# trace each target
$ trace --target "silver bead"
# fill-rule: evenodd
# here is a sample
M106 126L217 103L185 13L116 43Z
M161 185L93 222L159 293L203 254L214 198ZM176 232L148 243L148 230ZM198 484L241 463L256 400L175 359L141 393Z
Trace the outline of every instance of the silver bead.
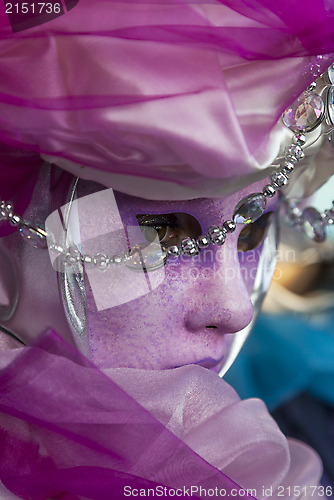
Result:
M93 262L93 258L89 255L87 254L85 255L84 255L82 259L84 263L89 264L91 264Z
M288 178L283 172L279 171L277 172L275 172L271 177L271 181L272 185L276 188L281 189L287 186L289 181Z
M285 215L284 219L286 224L290 227L296 227L300 226L301 222L301 218L302 212L297 206L289 206Z
M168 256L177 258L180 254L180 250L178 246L174 245L172 245L166 249L167 251Z
M284 174L289 175L294 169L295 168L293 163L291 161L285 160L282 165L282 170L281 170Z
M236 227L236 226L235 222L231 220L228 220L223 223L223 229L224 229L228 232L233 233L235 231Z
M226 234L226 230L224 228L224 230L220 228L217 226L210 226L209 230L208 231L208 235L212 243L216 245L222 245L225 241Z
M111 261L117 265L118 265L122 264L123 260L123 258L122 257L118 255L114 255L111 260Z
M13 213L14 208L12 203L10 202L6 202L2 201L0 207L0 215L1 219L10 220L14 215L14 211Z
M294 144L301 146L304 146L306 142L306 136L304 134L300 133L294 135L292 140Z
M80 261L81 261L81 257L79 251L76 249L71 248L69 252L66 252L65 257L65 262L70 266L74 265L75 264Z
M64 262L70 266L76 263L76 259L72 256L70 252L66 252L66 254L64 256Z
M12 218L9 221L9 222L12 226L16 226L20 225L21 221L21 217L18 215L14 214Z
M270 198L274 196L276 192L276 188L269 184L268 184L266 185L265 185L262 192L265 197Z
M93 259L94 266L99 270L104 271L107 269L108 265L108 258L106 254L102 253L99 253L95 255Z
M187 238L182 239L181 243L182 253L189 256L197 255L199 253L199 249L197 245L195 240L189 237L185 237Z
M330 209L331 210L325 210L323 217L327 225L331 225L334 224L334 210Z
M66 253L63 247L59 245L55 244L49 246L49 250L53 253L59 255L65 254Z
M209 246L210 241L208 237L204 235L200 235L196 240L196 242L199 248L205 248Z
M304 157L305 155L301 147L297 145L294 144L294 145L289 146L286 151L286 158L293 161L301 161Z
M315 81L313 82L308 86L306 90L311 91L315 90L315 89L317 85L317 84Z

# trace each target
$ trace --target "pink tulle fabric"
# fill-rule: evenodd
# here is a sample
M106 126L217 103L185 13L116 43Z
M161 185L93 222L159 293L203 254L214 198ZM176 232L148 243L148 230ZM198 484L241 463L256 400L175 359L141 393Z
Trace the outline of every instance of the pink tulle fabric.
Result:
M240 487L256 489L257 498L265 498L264 489L273 488L272 498L277 498L277 486L304 486L317 484L321 470L319 459L312 450L301 444L286 441L260 400L240 401L234 390L214 374L199 366L187 366L172 370L156 371L113 369L104 374L54 332L50 331L40 337L34 346L0 352L0 405L1 443L0 478L4 486L20 498L32 500L90 498L97 500L124 498L124 486L146 489L158 487L181 488L180 498L186 498L183 488L199 487L226 491L226 495L237 498L250 497ZM193 490L194 498L206 498L205 493Z
M133 0L125 1L81 0L69 12L45 24L13 33L3 8L0 13L0 131L2 175L1 196L16 202L18 211L22 213L32 191L34 168L40 155L82 177L93 179L130 194L157 199L183 199L217 196L239 189L265 175L264 168L275 158L280 142L280 133L273 129L281 113L311 81L331 63L334 46L332 2L257 0L238 1L222 0Z

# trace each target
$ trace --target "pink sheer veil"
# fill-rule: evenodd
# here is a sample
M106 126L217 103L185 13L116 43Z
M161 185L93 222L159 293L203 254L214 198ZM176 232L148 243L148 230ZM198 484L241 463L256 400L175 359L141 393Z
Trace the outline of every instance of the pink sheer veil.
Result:
M123 390L53 331L49 330L32 345L15 354L13 361L0 374L0 440L1 444L0 479L9 490L23 498L38 500L49 498L71 499L86 497L99 500L124 498L124 486L135 489L164 488L178 490L178 498L185 498L189 496L185 491L192 487L193 498L203 498L199 488L215 492L212 497L217 498L232 491L235 498L250 497L245 491L237 493L242 489L227 476L205 461Z

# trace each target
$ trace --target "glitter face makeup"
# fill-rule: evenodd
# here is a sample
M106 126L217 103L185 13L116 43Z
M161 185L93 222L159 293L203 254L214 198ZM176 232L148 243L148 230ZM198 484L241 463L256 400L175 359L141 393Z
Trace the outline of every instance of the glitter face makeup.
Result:
M215 247L191 258L169 259L163 269L164 277L156 286L154 280L160 271L145 272L150 288L149 292L131 300L98 310L91 281L86 279L87 305L87 321L89 333L89 344L93 361L101 367L127 367L153 369L166 369L193 363L218 371L226 358L234 334L247 326L252 317L253 311L250 296L261 251L261 246L271 219L271 214L277 207L277 199L268 203L267 212L253 225L245 226L240 225L221 247ZM186 236L196 237L213 222L228 218L237 200L244 194L240 191L223 200L159 201L150 201L115 192L115 197L120 216L124 227L137 226L145 241L158 241L166 247L173 245ZM100 272L99 279L103 297L107 300L109 293L117 293L116 283L106 283L104 287ZM137 286L133 278L132 289Z

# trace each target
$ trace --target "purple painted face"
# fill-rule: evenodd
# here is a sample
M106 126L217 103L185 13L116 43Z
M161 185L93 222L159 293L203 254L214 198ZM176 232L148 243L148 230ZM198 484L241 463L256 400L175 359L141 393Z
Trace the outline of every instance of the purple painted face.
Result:
M130 271L130 283L123 278L119 281L110 279L103 273L91 275L87 281L87 313L92 361L102 368L127 367L151 369L166 369L193 363L201 365L218 371L226 358L234 334L248 325L252 317L253 311L250 295L256 273L262 243L270 217L263 215L261 221L255 226L238 226L233 234L229 234L223 246L211 246L195 258L169 259L162 269L142 274L140 278L134 271ZM222 200L162 201L150 201L115 193L118 210L124 227L138 227L138 221L149 221L148 234L155 225L154 235L166 245L174 244L189 233L193 237L206 232L210 226L231 218L233 209L240 199L252 192L257 192L264 186L263 181ZM120 300L118 305L111 306L116 301L109 301L111 294L117 298L117 286L124 296L124 287L128 289L130 301ZM149 289L144 293L137 293L142 275L149 279ZM174 214L174 225L161 225L161 214ZM276 209L277 200L269 200L265 213Z

